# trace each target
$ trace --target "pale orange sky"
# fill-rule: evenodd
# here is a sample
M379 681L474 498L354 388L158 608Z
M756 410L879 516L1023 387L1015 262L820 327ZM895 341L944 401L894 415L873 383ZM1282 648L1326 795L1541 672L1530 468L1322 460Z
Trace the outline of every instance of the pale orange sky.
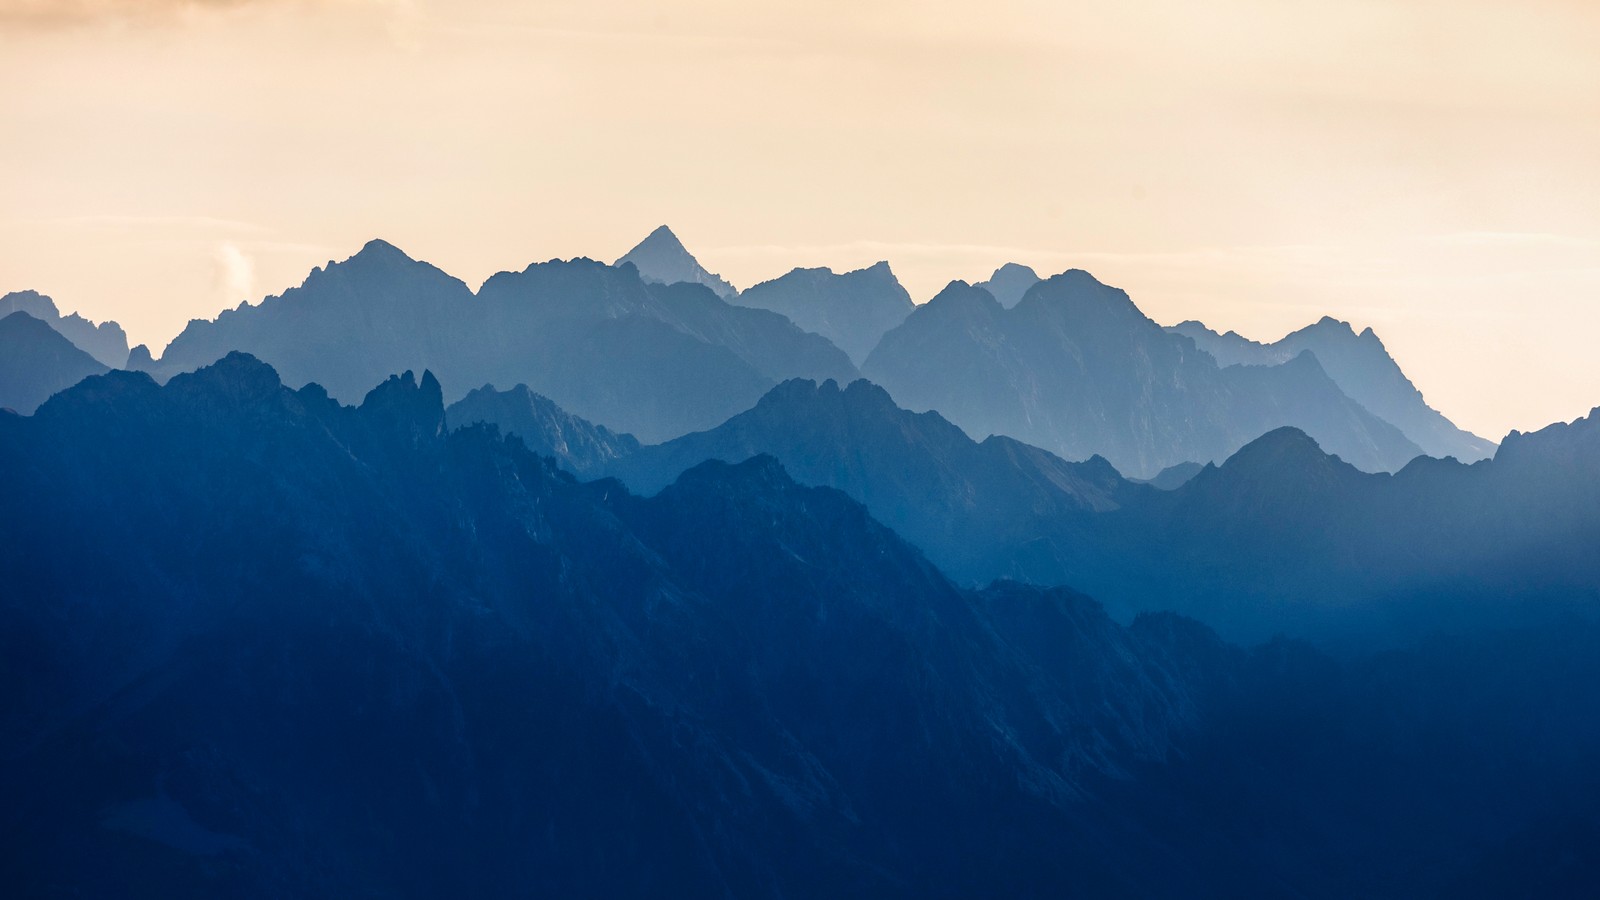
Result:
M1080 266L1127 290L1149 315L1167 324L1191 317L1267 340L1328 314L1375 328L1434 406L1489 438L1587 413L1600 392L1600 4L1579 0L1094 2L871 2L867 0L512 2L500 0L0 0L0 290L35 288L94 319L114 318L158 351L187 321L298 283L308 270L379 235L475 284L494 272L557 256L617 257L656 224L669 223L706 265L742 287L802 264L848 268L887 258L920 302L952 278L980 279L1008 259L1048 272Z

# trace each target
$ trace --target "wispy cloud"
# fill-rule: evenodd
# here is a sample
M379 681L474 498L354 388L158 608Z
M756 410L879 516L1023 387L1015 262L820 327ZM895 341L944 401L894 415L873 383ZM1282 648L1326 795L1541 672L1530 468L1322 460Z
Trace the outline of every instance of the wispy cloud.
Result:
M227 308L256 299L254 262L235 243L225 242L216 246L213 258L216 266L216 288Z

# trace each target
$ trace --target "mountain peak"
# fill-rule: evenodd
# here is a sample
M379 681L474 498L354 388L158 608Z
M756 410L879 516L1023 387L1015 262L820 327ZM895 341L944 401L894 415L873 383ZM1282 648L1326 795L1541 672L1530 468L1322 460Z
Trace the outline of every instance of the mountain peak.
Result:
M1041 280L1037 273L1029 266L1008 262L997 268L987 281L977 285L987 291L1006 308L1014 307L1022 298L1024 294Z
M1070 269L1042 281L1028 290L1016 308L1021 309L1036 309L1044 307L1054 307L1102 314L1109 313L1117 320L1148 320L1123 290L1105 284L1083 269Z
M619 266L628 263L633 264L643 280L666 284L685 282L706 285L726 301L737 293L733 286L717 275L706 270L687 249L673 231L667 225L660 225L614 263Z
M241 408L256 405L278 394L283 388L280 377L274 368L251 354L239 351L231 351L218 361L195 371L174 376L168 384L168 389L185 396L205 395L207 406L219 404L225 407Z
M0 297L0 318L17 311L27 312L35 318L47 321L61 317L53 299L34 290L22 290L8 293Z
M392 375L366 395L360 407L362 417L374 421L387 433L404 435L412 446L418 446L440 436L445 431L445 413L441 385L429 370L425 370L419 382L411 370L400 375Z
M1297 427L1284 426L1272 430L1246 444L1224 461L1217 471L1225 477L1234 478L1246 475L1251 480L1279 484L1301 480L1307 473L1329 470L1346 471L1355 474L1363 474L1336 456L1325 452L1315 439Z
M410 263L416 261L399 248L386 240L375 238L367 242L356 254L349 258L346 262L360 261L378 263Z

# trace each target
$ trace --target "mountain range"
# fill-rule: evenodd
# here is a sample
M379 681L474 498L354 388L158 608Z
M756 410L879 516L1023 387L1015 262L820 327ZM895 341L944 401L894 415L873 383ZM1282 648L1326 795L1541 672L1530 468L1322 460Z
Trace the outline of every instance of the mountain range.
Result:
M913 312L914 304L891 270L887 261L862 269L837 275L829 268L797 268L778 278L758 284L740 293L734 303L766 309L783 315L805 330L822 335L843 349L858 366L876 346L883 335L903 322Z
M1370 327L1357 334L1348 323L1326 317L1271 344L1253 342L1231 331L1222 335L1195 321L1186 321L1168 330L1189 337L1222 365L1274 366L1288 362L1306 351L1313 352L1321 365L1347 395L1374 414L1397 427L1430 457L1453 457L1468 463L1493 456L1494 444L1462 430L1426 404L1422 394L1404 374Z
M1422 457L1394 475L1364 473L1326 452L1297 428L1279 428L1245 446L1221 466L1183 467L1156 485L1126 479L1101 457L1077 464L1006 437L975 441L936 413L914 413L897 406L884 390L863 380L846 386L795 379L776 388L751 409L708 431L608 455L601 469L640 493L653 494L704 459L738 463L765 454L777 459L799 483L841 490L922 550L958 584L977 586L1001 578L1083 589L1127 619L1140 611L1178 609L1247 642L1281 634L1324 640L1395 643L1443 626L1465 631L1508 622L1541 623L1588 607L1600 589L1600 568L1589 549L1600 544L1600 414L1532 434L1510 436L1494 460L1470 465ZM451 422L487 421L515 435L518 419L494 414L504 400Z
M61 315L52 298L31 290L12 292L0 297L0 319L20 310L44 322L107 368L123 368L129 358L129 349L126 336L121 326L115 322L94 323L75 313L65 316Z
M613 461L636 454L642 446L631 434L618 434L565 411L549 399L520 384L509 391L497 391L489 384L468 393L466 397L446 408L446 420L455 425L467 425L482 422L493 423L505 433L518 436L533 453L552 459L560 467L580 477L599 477Z
M389 372L425 367L435 371L453 400L480 384L526 385L577 414L653 441L711 426L750 405L777 382L789 377L850 378L856 370L842 351L771 312L729 305L704 285L647 283L633 266L612 267L587 259L541 263L491 277L475 293L464 283L382 241L372 241L351 258L314 271L300 286L256 305L225 312L213 321L193 321L147 369L162 379L206 365L237 349L254 354L280 368L290 384L318 382L336 398L351 400Z
M1294 426L1363 471L1394 471L1421 453L1473 461L1489 455L1494 445L1458 429L1425 402L1369 329L1360 335L1329 319L1270 346L1213 334L1192 321L1163 331L1119 292L1076 270L1042 281L1030 268L1008 263L977 289L957 282L918 308L885 263L840 275L826 269L797 269L740 293L707 272L664 225L612 267L584 259L539 263L491 277L478 290L382 241L372 241L353 257L313 271L299 288L189 324L157 360L142 345L127 353L120 329L57 316L47 298L24 291L7 299L58 320L57 330L91 344L114 338L105 353L163 380L241 349L273 363L293 385L316 382L347 402L391 371L426 368L435 372L451 401L482 385L523 386L582 418L654 443L709 428L750 407L778 382L796 377L849 383L862 370L908 408L936 410L976 438L999 433L1079 461L1099 454L1129 477L1148 479L1173 466L1217 462L1273 427Z
M862 374L887 389L903 407L936 410L975 437L1004 434L1075 460L1101 454L1126 475L1149 478L1175 463L1221 461L1252 439L1278 426L1296 426L1350 463L1368 471L1395 471L1422 451L1402 433L1349 398L1328 375L1314 355L1306 352L1281 365L1222 367L1189 338L1169 332L1142 314L1123 291L1104 285L1082 270L1071 270L1033 285L1016 305L1008 309L983 289L956 281L884 337L862 366Z
M0 414L0 563L10 589L0 594L1 881L20 894L519 896L1415 896L1580 895L1598 877L1586 847L1600 820L1600 705L1593 619L1435 639L1404 648L1335 658L1294 640L1240 648L1178 614L1146 614L1121 625L1085 595L1009 582L964 590L843 492L796 484L774 457L696 464L653 497L639 498L614 479L581 483L488 424L451 428L440 379L408 373L380 380L358 406L342 406L317 384L290 391L265 363L237 353L161 385L144 373L115 371L85 379L26 416ZM1401 483L1324 461L1301 493L1306 439L1278 431L1171 493L1140 485L1130 495L1172 498L1170 523L1266 458L1283 477L1235 503L1231 513L1343 492L1343 479ZM1516 489L1594 475L1594 419L1506 440L1493 463L1422 465L1434 482L1490 471ZM787 383L771 401L881 409L882 391ZM962 450L955 428L923 415L902 442L992 462L1004 440ZM1091 509L1102 503L1091 466L1063 473ZM841 409L842 428L881 428ZM937 475L955 493L976 480Z
M107 367L79 348L49 324L26 311L18 310L0 317L0 409L10 409L23 414L30 414L49 397L89 376L106 372Z

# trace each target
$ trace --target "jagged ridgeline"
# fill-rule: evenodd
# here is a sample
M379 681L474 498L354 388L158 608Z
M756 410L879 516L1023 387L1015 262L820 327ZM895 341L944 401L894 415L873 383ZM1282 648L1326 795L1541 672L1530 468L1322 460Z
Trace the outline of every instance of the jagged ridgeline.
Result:
M1268 346L1210 331L1194 321L1165 330L1142 314L1125 294L1076 269L1044 280L1028 267L1008 263L976 287L958 281L918 308L886 262L840 274L825 268L799 268L741 291L705 269L664 225L610 266L586 259L540 263L489 278L478 290L380 240L313 273L296 289L188 326L157 359L142 345L129 354L120 327L59 316L49 298L23 291L0 302L40 317L103 365L148 371L162 380L241 350L274 364L289 384L320 383L337 399L354 402L370 384L402 369L434 371L451 402L485 385L503 390L520 385L585 419L650 444L711 428L745 410L780 382L794 377L847 383L863 372L909 409L936 411L975 439L1004 434L1075 462L1099 455L1129 478L1152 479L1169 469L1218 462L1274 427L1296 427L1363 472L1396 471L1420 454L1474 461L1492 455L1494 444L1460 430L1428 405L1373 334L1327 319ZM79 367L30 365L0 369L0 403L24 410L88 372Z
M1082 594L1010 583L964 591L844 492L796 484L773 456L695 465L648 499L611 480L581 483L490 425L451 427L433 374L392 376L346 407L315 385L290 391L264 363L233 354L162 386L143 373L98 374L48 400L34 416L0 415L0 558L8 590L0 595L0 825L7 843L0 878L19 894L326 896L332 895L929 896L1457 895L1539 880L1555 889L1582 883L1600 740L1598 629L1588 621L1429 642L1414 650L1333 658L1291 641L1247 651L1172 613L1118 623ZM1589 459L1590 423L1506 442L1495 468ZM878 388L792 385L768 401L883 408ZM924 415L915 440L955 455L1001 458L1004 443L964 448L956 429ZM1058 472L1090 508L1121 491L1091 468ZM1255 454L1310 455L1293 435L1273 437ZM1194 478L1217 483L1248 457Z
M150 367L162 379L207 364L236 349L250 352L280 368L289 384L320 383L335 397L350 402L387 374L407 369L434 371L455 400L485 383L503 387L524 384L584 417L652 441L711 426L746 408L779 381L789 377L850 378L856 368L839 348L770 311L731 306L702 284L648 282L631 263L614 267L590 260L552 261L493 276L475 294L464 282L376 240L352 258L313 272L302 285L256 305L225 312L214 321L193 321Z

